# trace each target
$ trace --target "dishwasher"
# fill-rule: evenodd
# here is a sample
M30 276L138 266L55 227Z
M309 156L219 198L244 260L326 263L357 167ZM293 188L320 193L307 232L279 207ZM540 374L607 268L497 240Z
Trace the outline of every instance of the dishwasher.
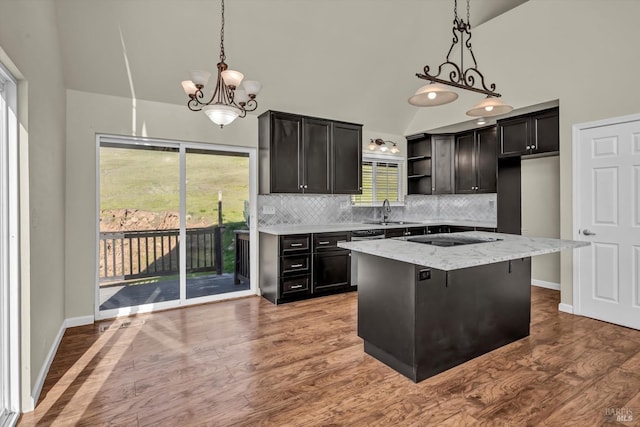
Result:
M357 230L351 232L351 242L360 241L383 239L385 238L385 229L370 229L368 230ZM357 286L357 253L351 251L351 286Z

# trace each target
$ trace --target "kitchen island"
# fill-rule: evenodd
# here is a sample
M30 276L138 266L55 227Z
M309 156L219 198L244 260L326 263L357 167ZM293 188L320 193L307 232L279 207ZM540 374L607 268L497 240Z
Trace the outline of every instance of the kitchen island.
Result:
M531 256L539 255L589 245L585 242L481 232L467 232L438 235L343 243L338 245L357 254L359 280L358 297L358 334L364 341L364 351L416 382L420 381L485 353L529 335L530 312Z

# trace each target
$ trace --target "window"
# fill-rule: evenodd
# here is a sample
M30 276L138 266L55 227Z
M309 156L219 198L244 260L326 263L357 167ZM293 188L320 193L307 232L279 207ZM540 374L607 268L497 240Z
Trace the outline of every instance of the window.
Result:
M386 198L392 203L402 203L402 166L403 160L396 157L385 156L363 155L362 172L362 181L363 187L362 194L352 196L352 204L362 206L373 206L380 205Z

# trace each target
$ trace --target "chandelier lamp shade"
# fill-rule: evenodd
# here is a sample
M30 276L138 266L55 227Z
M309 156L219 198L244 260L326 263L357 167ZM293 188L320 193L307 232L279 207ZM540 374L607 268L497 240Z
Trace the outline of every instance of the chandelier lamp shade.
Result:
M416 73L417 78L431 82L419 88L413 96L409 98L409 103L416 106L434 106L447 104L456 100L459 96L452 88L456 88L486 95L486 99L477 104L465 114L476 117L487 117L505 114L514 109L500 100L501 94L496 92L496 86L494 82L487 86L484 75L479 71L476 59L472 49L471 40L470 11L469 0L467 0L467 22L459 17L457 11L457 0L454 0L454 6L453 37L451 46L443 63L439 65L437 72L432 73L428 65L424 66L423 73ZM465 59L471 60L471 66L465 67ZM459 49L459 62L453 57Z
M393 154L396 154L400 152L399 148L398 148L396 143L392 141L386 141L382 139L378 138L374 139L372 138L367 148L371 151L379 151L385 153L388 151ZM390 143L391 145L391 149L385 144Z
M226 57L224 49L224 0L221 1L220 60L217 65L217 79L210 97L206 98L204 90L211 76L211 72L200 70L191 71L191 80L182 81L182 86L189 99L187 103L188 108L193 111L203 111L211 121L222 127L231 123L238 117L245 118L247 111L254 111L257 107L256 97L262 87L258 81L244 80L244 76L241 72L229 69L225 61Z

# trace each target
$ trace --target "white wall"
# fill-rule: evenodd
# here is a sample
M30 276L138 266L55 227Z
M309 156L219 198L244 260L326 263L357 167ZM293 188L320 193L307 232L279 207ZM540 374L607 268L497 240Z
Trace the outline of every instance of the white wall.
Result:
M640 56L638 52L637 18L640 14L640 2L628 0L530 0L522 5L476 28L473 33L474 52L479 62L479 67L489 82L495 82L504 99L517 108L558 99L560 107L560 227L562 238L572 239L573 220L571 187L572 183L572 124L637 113L640 109L640 85L633 84L633 73L640 68ZM420 109L406 133L413 133L465 120L465 111L480 98L476 95L462 95L455 103L433 109ZM572 305L573 301L572 286L572 252L563 251L561 257L561 303Z
M65 192L64 178L65 164L65 95L56 24L55 2L0 0L0 48L6 56L3 61L12 62L10 69L20 79L18 91L21 156L21 226L22 234L21 309L22 313L21 328L21 394L23 410L30 410L33 405L30 394L53 342L64 319L64 299L65 227L64 214Z
M529 236L560 238L560 160L558 156L521 160L521 180L522 234ZM560 253L532 257L532 279L556 284L560 284Z

